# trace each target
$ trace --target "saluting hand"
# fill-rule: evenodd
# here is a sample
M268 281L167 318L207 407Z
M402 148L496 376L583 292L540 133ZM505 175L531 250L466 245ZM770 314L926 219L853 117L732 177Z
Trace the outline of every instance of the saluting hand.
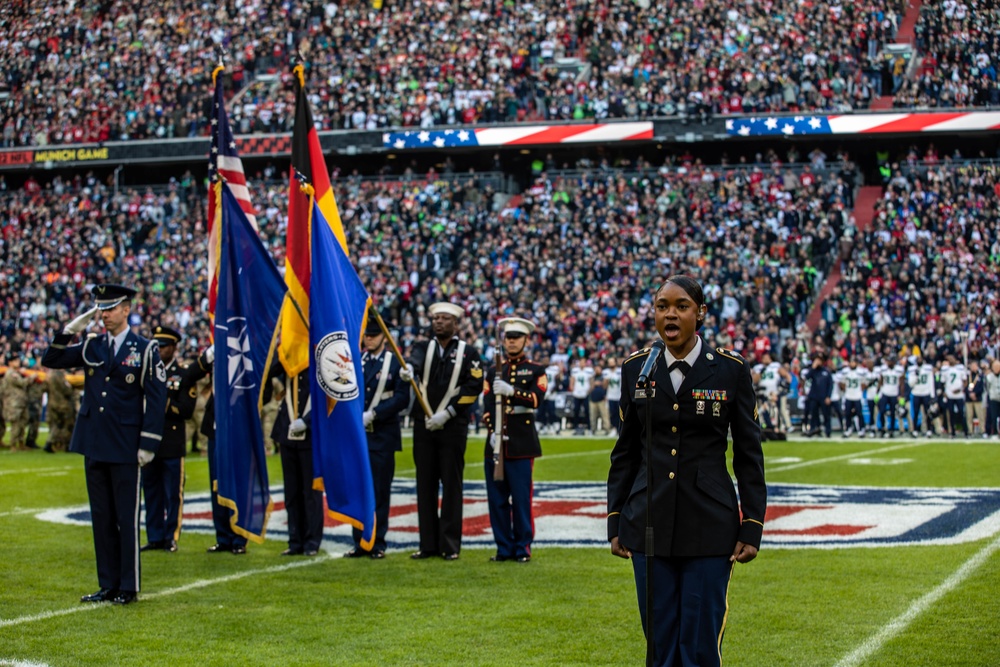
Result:
M756 547L738 541L730 558L730 562L736 561L742 563L747 563L753 560L757 556L758 550Z
M614 555L624 559L630 559L632 556L632 552L626 548L622 547L619 542L619 538L617 536L612 538L611 543L611 553Z

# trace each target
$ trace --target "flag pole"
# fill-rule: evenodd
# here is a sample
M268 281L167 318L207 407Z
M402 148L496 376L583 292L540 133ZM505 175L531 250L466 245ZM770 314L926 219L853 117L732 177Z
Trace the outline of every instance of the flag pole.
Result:
M369 311L374 314L377 322L391 349L402 367L406 367L407 363L393 337L389 331L377 309L374 308ZM414 377L409 381L415 393L415 395L427 417L429 417L433 414Z

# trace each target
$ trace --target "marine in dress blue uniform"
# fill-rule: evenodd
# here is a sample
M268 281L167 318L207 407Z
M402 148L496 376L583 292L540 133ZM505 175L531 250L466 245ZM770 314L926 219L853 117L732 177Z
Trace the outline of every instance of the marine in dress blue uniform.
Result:
M449 561L457 560L460 554L462 531L464 458L466 449L470 411L483 389L482 361L476 349L458 337L458 324L465 311L459 306L446 302L438 302L430 306L434 339L415 345L409 369L403 369L418 380L433 414L426 418L417 404L414 408L414 458L416 474L419 538L420 549L410 556L417 560L439 555ZM440 514L437 508L440 487Z
M705 667L721 664L721 646L728 606L728 588L734 561L747 562L755 557L761 541L766 500L761 438L749 365L738 354L722 348L711 349L694 332L704 316L704 298L699 284L688 276L673 276L658 290L654 304L657 328L667 347L650 379L649 398L636 398L637 378L650 352L648 348L632 355L622 364L622 430L612 452L608 484L608 537L615 555L632 559L643 629L653 633L654 665ZM646 619L646 560L647 490L646 425L647 411L651 420L653 562L651 590L653 615L651 630ZM738 498L726 466L727 433L732 432L733 466L740 487ZM675 360L671 349L685 352Z
M322 492L313 488L314 475L310 420L311 404L308 369L294 376L289 376L276 356L272 366L270 377L265 387L263 399L265 403L270 401L273 388L272 379L280 379L284 384L284 396L269 437L279 445L284 487L284 497L288 529L288 547L280 555L287 556L299 555L316 556L322 543L324 521Z
M400 363L386 346L386 339L373 314L369 314L363 340L365 350L362 356L365 389L363 418L365 424L369 457L374 488L376 509L376 526L374 542L370 551L361 548L362 531L353 529L354 548L345 554L348 558L369 556L375 559L383 558L387 547L386 538L389 520L392 483L395 469L395 453L402 450L399 414L408 406L409 393L405 383L399 378Z
M120 604L133 603L140 588L139 515L140 467L154 458L162 439L166 400L165 371L156 343L132 332L127 325L131 299L137 291L120 285L100 284L91 289L97 300L95 309L74 320L53 341L42 359L45 366L62 369L84 368L84 391L69 450L84 455L86 479L91 512L100 591L82 598L84 602L111 601ZM73 335L81 332L95 314L99 314L108 332L90 337L80 344L70 345Z
M194 382L188 379L188 365L176 356L176 349L182 337L180 331L164 325L154 327L153 338L158 344L165 366L167 397L163 437L156 458L142 469L142 484L145 503L147 542L140 551L161 550L176 552L181 529L184 482L184 459L187 441L186 421L193 415L197 396Z
M534 528L532 509L534 459L543 454L535 425L535 411L543 404L548 382L544 367L527 359L524 352L528 337L535 329L533 322L520 318L506 318L499 323L504 335L503 344L508 357L501 365L499 377L494 366L489 369L484 387L485 418L488 434L485 450L485 474L490 520L497 549L491 560L497 562L512 560L522 563L530 562ZM496 411L497 400L501 401L506 423L505 433L497 436ZM494 479L501 447L503 455L503 480Z

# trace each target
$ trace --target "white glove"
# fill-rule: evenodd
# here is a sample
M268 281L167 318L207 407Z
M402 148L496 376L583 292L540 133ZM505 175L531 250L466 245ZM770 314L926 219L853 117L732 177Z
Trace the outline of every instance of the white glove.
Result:
M144 449L138 449L138 464L142 467L150 463L155 457L155 453Z
M493 384L492 389L494 393L499 396L512 396L514 393L514 389L512 385L505 381L497 379Z
M214 344L208 347L205 351L204 355L207 363L212 364L214 361L215 352L215 348Z
M499 454L499 440L494 432L489 435L488 443L492 450L495 457Z
M447 411L442 410L433 414L432 416L426 418L425 423L427 430L432 431L442 430L444 426L451 416Z
M297 436L302 434L306 431L307 427L306 423L300 417L292 421L289 427L289 434L292 435Z
M414 377L414 370L412 364L407 364L399 370L399 376L403 381L408 383L412 381Z
M363 423L366 428L372 424L375 418L375 414L373 410L368 410L363 413Z
M63 334L75 335L86 329L91 322L96 319L99 310L96 306L78 316L68 323L63 330Z

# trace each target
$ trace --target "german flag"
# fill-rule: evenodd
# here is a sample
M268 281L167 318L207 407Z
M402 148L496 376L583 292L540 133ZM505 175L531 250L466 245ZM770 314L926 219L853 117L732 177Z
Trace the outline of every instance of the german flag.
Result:
M292 302L286 301L281 317L281 342L278 354L288 375L295 375L307 369L309 364L309 291L311 271L310 227L311 213L310 192L314 193L315 201L346 255L348 251L344 230L329 179L329 175L313 120L305 88L304 67L300 64L294 68L297 83L296 112L292 147L285 269L285 279Z

